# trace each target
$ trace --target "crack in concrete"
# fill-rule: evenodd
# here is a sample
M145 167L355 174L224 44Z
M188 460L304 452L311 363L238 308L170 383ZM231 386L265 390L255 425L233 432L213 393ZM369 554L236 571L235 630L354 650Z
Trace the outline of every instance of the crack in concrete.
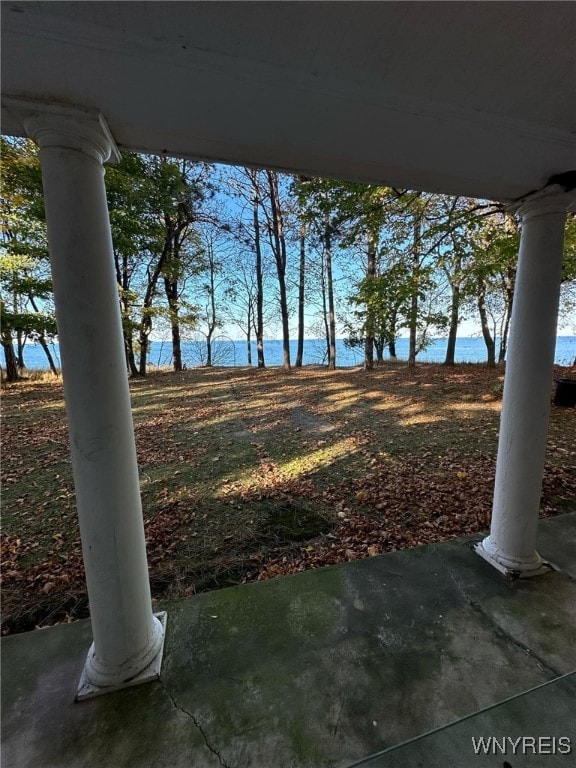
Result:
M457 589L463 596L469 606L481 616L492 628L497 636L505 641L509 642L531 658L539 665L542 671L546 671L556 677L560 677L563 673L552 666L546 660L508 632L484 609L480 602L473 600L463 585L452 570L441 551L437 550L439 556Z
M542 657L505 630L491 615L487 613L479 603L474 601L470 601L471 607L487 620L487 621L494 629L496 635L511 643L522 651L535 661L540 666L543 671L547 671L555 677L560 677L563 673L552 666Z
M344 705L346 700L346 696L344 695L341 700L338 714L335 725L333 731L333 732L334 737L337 733L341 718Z
M231 768L224 760L220 751L214 748L209 741L207 735L197 719L193 714L179 705L173 696L161 680L159 681L163 689L166 693L172 704L175 709L190 719L199 731L203 738L206 746L209 751L217 757L222 768Z

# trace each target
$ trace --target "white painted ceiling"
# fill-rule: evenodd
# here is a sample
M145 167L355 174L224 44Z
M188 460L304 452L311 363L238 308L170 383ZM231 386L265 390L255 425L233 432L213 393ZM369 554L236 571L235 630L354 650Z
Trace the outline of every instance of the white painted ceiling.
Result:
M104 114L119 147L268 167L448 193L510 201L545 185L552 175L576 169L576 3L570 2L14 2L2 1L2 94L98 109ZM2 133L17 135L24 133L17 115L7 107L2 110Z

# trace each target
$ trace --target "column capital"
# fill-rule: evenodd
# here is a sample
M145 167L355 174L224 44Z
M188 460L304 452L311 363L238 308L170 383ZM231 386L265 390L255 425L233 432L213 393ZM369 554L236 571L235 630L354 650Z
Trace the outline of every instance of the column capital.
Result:
M104 116L98 110L62 105L54 105L27 99L3 98L2 103L12 114L17 116L27 135L35 141L42 149L51 147L66 148L86 153L102 164L107 161L119 162L120 154Z
M518 203L514 206L515 212L519 214L523 221L547 214L561 213L565 214L576 207L576 190L567 191L557 183L546 187L534 193Z

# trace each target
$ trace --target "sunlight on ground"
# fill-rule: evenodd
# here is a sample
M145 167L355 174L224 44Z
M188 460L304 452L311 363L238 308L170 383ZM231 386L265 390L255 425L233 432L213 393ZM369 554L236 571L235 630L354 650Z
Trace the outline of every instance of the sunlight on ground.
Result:
M474 403L466 402L454 403L444 406L445 410L452 410L460 412L467 412L484 413L488 411L500 412L502 405L501 401L496 401L488 402L484 401Z
M387 394L384 400L376 404L371 404L369 409L377 411L401 410L413 410L416 408L421 411L422 405L414 406L410 399L405 397L390 395Z
M407 418L399 418L398 423L400 426L407 427L423 424L430 424L442 422L446 420L446 418L436 415L430 415L420 412L413 415Z
M254 490L267 485L274 478L281 483L283 479L295 479L304 477L321 469L325 469L340 460L358 453L359 449L354 438L344 438L330 445L320 445L315 449L307 450L303 447L299 449L298 455L284 460L277 458L274 464L274 471L273 476L263 471L261 467L253 470L248 477L245 469L235 473L228 474L221 489L226 495L230 485L239 486Z
M44 403L38 403L34 405L35 410L42 411L54 411L63 412L65 411L65 407L63 402L48 402Z
M359 450L354 440L349 438L345 438L329 446L323 446L313 451L298 456L284 463L279 463L278 468L281 473L292 477L301 475L328 466L337 460L355 453Z

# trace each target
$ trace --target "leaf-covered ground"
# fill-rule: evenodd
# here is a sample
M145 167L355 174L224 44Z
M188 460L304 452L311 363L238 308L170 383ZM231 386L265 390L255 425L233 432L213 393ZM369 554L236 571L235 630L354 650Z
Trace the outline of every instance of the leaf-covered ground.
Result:
M387 364L372 373L350 368L332 372L312 366L287 374L277 369L196 369L181 373L157 372L131 386L153 598L175 597L250 580L256 580L486 530L489 524L503 373L480 365L422 365L411 371L403 364ZM88 608L74 498L62 388L59 382L18 382L3 393L2 470L3 503L2 542L3 634L87 616ZM544 516L576 509L576 409L553 406L541 509Z

